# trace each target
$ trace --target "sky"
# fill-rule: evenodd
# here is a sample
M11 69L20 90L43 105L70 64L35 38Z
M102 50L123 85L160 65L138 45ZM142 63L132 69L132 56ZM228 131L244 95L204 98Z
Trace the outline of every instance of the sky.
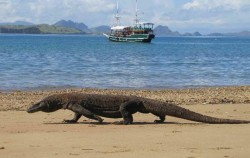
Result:
M237 32L245 30L250 31L250 0L138 0L138 7L140 20L146 22L152 22L156 25L161 25L168 26L171 30L180 32L181 33L198 31L202 33L220 32L224 33L229 32ZM102 25L113 25L114 14L116 10L116 0L0 0L0 22L4 22L25 21L37 24L47 23L48 24L53 24L58 21L63 19L78 22L82 22L91 27ZM121 23L124 25L132 25L135 15L135 0L118 0L119 4L119 11L121 18Z

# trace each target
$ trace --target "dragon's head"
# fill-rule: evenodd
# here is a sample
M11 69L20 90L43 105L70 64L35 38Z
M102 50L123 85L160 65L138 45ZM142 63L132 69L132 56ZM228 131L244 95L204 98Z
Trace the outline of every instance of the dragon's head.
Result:
M29 113L34 113L40 111L50 113L48 112L53 112L58 110L64 107L63 106L63 105L61 101L56 98L55 99L52 95L51 97L48 97L37 103L28 108L27 111Z

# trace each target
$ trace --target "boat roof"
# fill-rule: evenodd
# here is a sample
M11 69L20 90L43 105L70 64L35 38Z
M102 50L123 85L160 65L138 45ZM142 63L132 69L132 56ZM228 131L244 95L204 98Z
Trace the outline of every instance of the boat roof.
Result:
M110 30L123 30L123 29L131 27L132 26L114 26L110 28L112 29ZM140 23L136 24L138 25L154 25L154 23L146 22L142 22Z
M128 27L129 26L115 26L110 28L113 30L122 30Z
M154 23L146 22L142 22L137 24L141 25L154 25Z

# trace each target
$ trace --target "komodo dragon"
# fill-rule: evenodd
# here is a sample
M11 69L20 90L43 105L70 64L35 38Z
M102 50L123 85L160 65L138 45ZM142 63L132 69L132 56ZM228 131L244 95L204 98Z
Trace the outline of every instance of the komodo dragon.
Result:
M132 114L137 112L146 113L151 113L159 117L161 120L155 120L155 123L160 123L164 122L166 115L193 121L214 124L241 124L250 123L250 121L241 120L223 119L207 116L194 112L171 103L167 103L160 101L139 97L133 96L111 95L85 94L77 93L69 93L65 94L58 94L47 97L30 107L27 111L28 113L32 113L40 111L47 112L53 112L60 109L68 109L76 113L72 120L64 120L68 123L73 123L77 122L82 115L90 119L97 120L100 124L104 120L98 116L101 116L111 118L124 118L120 123L127 124L133 124L133 118Z

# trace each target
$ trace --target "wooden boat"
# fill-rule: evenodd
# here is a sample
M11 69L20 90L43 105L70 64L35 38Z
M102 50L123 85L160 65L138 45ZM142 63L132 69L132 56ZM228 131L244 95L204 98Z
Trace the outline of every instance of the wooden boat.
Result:
M140 23L138 17L137 0L136 1L136 13L135 24L132 26L124 26L120 25L120 17L118 13L119 8L118 7L118 0L117 3L117 12L115 17L116 21L116 25L112 27L111 26L111 30L110 34L104 34L110 41L117 42L143 42L150 43L153 38L154 40L155 36L153 32L153 28L154 24L152 23Z

